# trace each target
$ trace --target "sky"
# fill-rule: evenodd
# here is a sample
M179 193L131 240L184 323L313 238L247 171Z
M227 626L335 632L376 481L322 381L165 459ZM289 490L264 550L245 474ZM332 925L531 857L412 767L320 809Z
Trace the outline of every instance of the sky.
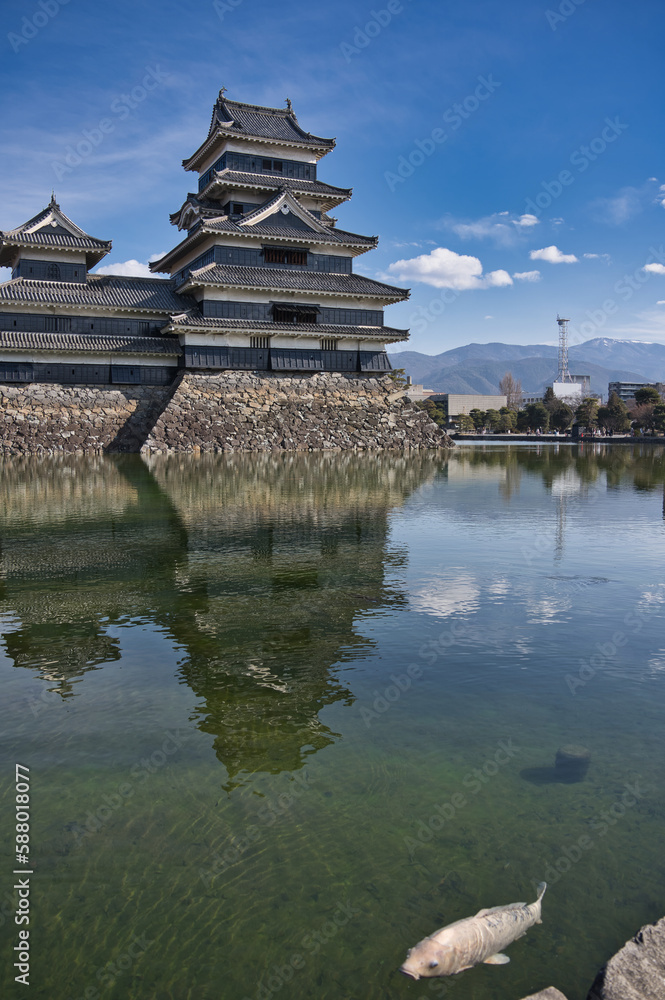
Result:
M411 330L410 340L391 349L436 354L469 343L555 344L558 314L570 319L570 344L601 337L665 343L665 175L662 106L665 71L662 49L665 8L660 0L468 0L377 0L376 4L338 0L330 4L259 0L114 0L113 5L66 0L2 0L0 229L11 229L44 209L54 189L62 211L89 233L114 245L101 268L138 274L181 239L168 219L196 186L196 175L182 170L182 162L205 140L218 90L224 86L230 99L282 108L288 96L305 131L337 139L337 147L319 163L319 178L336 186L353 187L353 199L334 211L342 229L380 237L379 248L355 260L357 272L411 289L410 300L386 309L386 324Z

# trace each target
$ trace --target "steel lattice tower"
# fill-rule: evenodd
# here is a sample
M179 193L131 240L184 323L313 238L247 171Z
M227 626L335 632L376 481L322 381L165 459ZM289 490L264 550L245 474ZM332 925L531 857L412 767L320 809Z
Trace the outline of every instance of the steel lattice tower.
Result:
M557 315L557 320L559 327L558 371L557 382L572 382L573 380L568 367L568 327L569 319L564 319Z

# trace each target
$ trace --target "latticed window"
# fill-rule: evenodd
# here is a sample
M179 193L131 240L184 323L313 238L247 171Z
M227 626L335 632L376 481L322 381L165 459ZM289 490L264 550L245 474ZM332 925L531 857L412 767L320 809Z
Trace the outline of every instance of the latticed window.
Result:
M318 307L313 307L301 305L282 305L274 304L272 307L273 320L277 323L310 324L316 324L319 311Z
M323 338L321 341L321 349L325 351L337 351L337 340L333 338Z
M250 348L261 349L269 349L270 343L270 337L266 336L251 336L250 339Z
M59 265L51 263L47 265L47 269L46 274L47 280L60 280L60 269Z
M292 249L285 249L277 247L266 247L263 252L264 254L264 259L266 263L277 263L307 266L307 251L296 250Z

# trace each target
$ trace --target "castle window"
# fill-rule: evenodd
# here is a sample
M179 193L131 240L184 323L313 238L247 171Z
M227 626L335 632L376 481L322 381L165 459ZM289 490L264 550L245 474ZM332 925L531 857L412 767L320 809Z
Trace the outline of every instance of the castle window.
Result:
M307 266L307 251L291 249L284 249L277 247L265 247L263 251L265 263L277 263L303 266Z
M282 305L276 304L272 306L273 320L277 323L302 324L316 324L319 311L318 307L314 306L295 305L285 304Z
M243 214L244 210L243 205L238 203L234 203L233 205L233 209L232 210L233 214Z
M321 341L321 350L326 351L337 351L337 340L333 338L323 338Z
M46 276L47 280L60 280L60 267L56 264L48 264L47 269Z
M250 348L260 349L264 350L269 349L270 345L270 337L266 336L251 336L250 339Z

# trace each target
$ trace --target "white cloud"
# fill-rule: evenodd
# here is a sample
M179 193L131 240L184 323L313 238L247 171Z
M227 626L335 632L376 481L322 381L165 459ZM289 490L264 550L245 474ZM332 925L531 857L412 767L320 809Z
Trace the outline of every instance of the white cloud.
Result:
M521 216L517 219L513 220L514 225L523 228L529 228L538 224L540 220L534 215L526 213Z
M643 270L649 273L657 274L661 275L665 275L665 265L658 263L651 263L644 266Z
M483 318L486 320L491 320L495 318L491 315L487 315Z
M658 300L656 304L660 306L663 305L665 305L665 300Z
M530 251L530 258L534 260L538 259L546 261L553 264L578 262L578 258L572 254L565 254L554 245L537 250Z
M509 212L498 212L481 218L477 220L456 220L451 217L444 219L444 226L452 231L462 239L492 239L500 246L511 245L516 242L521 230L527 230L538 224L539 220L536 216L526 213L516 217L512 216Z
M447 248L438 247L429 254L420 256L407 260L400 260L390 265L388 270L401 281L412 281L421 282L439 288L447 288L461 291L511 285L513 280L505 270L498 270L484 274L482 264L478 258L468 255L460 255Z
M608 263L611 261L610 255L606 253L601 254L595 253L584 253L583 256L586 259L599 259L603 260Z
M134 259L129 260L124 262L107 264L102 267L97 269L94 273L99 274L144 277L156 277L149 269L148 264L142 263Z
M541 280L541 273L538 269L529 271L514 273L513 278L519 281L533 282L537 282Z

